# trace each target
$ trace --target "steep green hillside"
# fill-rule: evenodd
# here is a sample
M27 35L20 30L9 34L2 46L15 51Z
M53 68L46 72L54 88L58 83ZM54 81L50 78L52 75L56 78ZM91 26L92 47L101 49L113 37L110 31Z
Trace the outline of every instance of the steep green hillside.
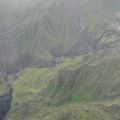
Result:
M16 114L11 115L11 119L9 120L15 120L13 119L17 118L17 120L22 120L20 119L27 120L73 120L71 119L78 120L94 120L92 119L97 120L112 120L112 118L110 114L98 109L96 106L92 106L88 105L88 106L76 104L71 105L67 105L55 108L51 107L46 107L39 104L38 106L37 104L30 102L28 102L15 109L15 111L14 111Z
M66 69L64 70L60 70L54 79L50 82L46 91L46 95L47 97L49 96L53 104L57 104L67 102L87 102L99 100L106 100L115 98L119 97L120 88L119 90L120 81L119 78L120 78L119 74L120 70L120 65L119 67L120 61L120 53L115 49L107 49L95 54L97 55L89 56L89 55L85 57L84 61L82 61L82 64L78 65L77 68Z
M47 88L46 87L49 82L49 80L53 78L58 70L64 68L69 67L67 66L71 67L79 63L79 61L83 58L64 58L64 60L60 65L59 63L56 67L48 68L27 68L24 70L22 72L19 78L16 80L15 81L13 85L14 87L14 93L13 91L14 100L12 101L17 102L22 102L27 100L32 99L32 96L33 98L34 94L36 94L40 93L40 92L43 88Z
M45 107L45 111L47 109L46 106L41 106L42 104L40 103L41 99L42 98L40 94L42 90L46 88L48 83L49 83L49 80L53 78L56 73L59 69L69 67L67 66L72 66L78 64L81 59L79 58L64 58L64 60L60 65L59 63L56 67L50 68L27 68L22 72L20 77L15 81L13 86L14 90L13 95L13 102L11 111L10 116L11 119L17 118L19 119L23 119L24 115L22 114L26 111L28 111L28 114L24 113L28 116L25 117L25 119L30 119L29 114L30 116L31 109L34 114L32 114L31 119L35 119L33 118L36 117L36 111L41 112L37 109L39 109L39 107ZM48 108L48 110L50 109L52 108ZM30 108L28 107L29 105L30 107Z
M7 85L5 83L1 83L3 84L0 84L0 95L2 95L6 92L7 88Z
M120 0L46 0L35 0L37 1L29 0L0 0L0 95L3 95L7 89L7 84L13 84L13 96L12 107L8 117L9 120L120 120L120 106L120 54L120 4ZM9 81L9 75L14 77ZM16 77L15 81L12 80Z
M16 119L19 120L23 119L24 120L73 120L71 119L77 120L81 119L82 120L102 120L100 119L107 120L115 120L119 119L119 112L120 114L119 105L120 105L119 98L119 90L120 92L119 86L120 82L119 77L119 72L120 68L119 64L120 55L117 49L107 49L92 55L88 55L77 58L68 59L64 62L53 68L42 69L30 68L25 69L20 77L14 84L13 102L11 111L9 115L9 119L12 120ZM116 114L113 113L117 110Z

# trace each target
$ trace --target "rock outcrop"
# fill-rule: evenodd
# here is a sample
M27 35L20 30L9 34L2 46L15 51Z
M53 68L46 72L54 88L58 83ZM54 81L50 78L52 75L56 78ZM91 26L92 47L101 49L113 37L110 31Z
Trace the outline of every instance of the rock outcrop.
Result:
M6 120L6 116L9 111L11 107L12 96L12 92L13 90L11 86L9 86L8 91L4 94L0 96L0 120Z

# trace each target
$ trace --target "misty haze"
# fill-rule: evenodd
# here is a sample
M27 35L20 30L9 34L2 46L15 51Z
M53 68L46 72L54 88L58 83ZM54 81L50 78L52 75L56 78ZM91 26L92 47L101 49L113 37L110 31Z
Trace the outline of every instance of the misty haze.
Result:
M120 120L120 0L0 0L0 120Z

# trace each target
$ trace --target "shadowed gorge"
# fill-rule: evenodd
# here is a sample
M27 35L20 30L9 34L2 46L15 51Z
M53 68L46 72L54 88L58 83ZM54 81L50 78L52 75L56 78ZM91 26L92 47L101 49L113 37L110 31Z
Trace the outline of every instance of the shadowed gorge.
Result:
M5 120L8 112L9 112L10 108L11 108L12 94L12 88L8 88L10 89L4 94L0 96L0 118L1 120Z

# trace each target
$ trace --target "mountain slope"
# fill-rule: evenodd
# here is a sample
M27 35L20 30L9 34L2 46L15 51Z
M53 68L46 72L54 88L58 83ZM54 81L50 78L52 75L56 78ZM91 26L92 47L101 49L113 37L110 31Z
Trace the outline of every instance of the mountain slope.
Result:
M120 68L119 63L120 55L117 49L107 49L92 55L87 55L82 58L82 56L80 57L79 62L74 62L66 67L63 67L64 63L58 66L60 69L56 68L45 70L26 70L25 74L23 74L19 80L15 82L14 87L15 90L13 94L13 106L9 118L11 120L15 118L19 120L22 119L26 120L30 119L32 120L36 119L37 120L41 119L46 120L48 119L53 120L70 120L74 118L76 120L80 119L85 120L89 119L92 120L93 118L97 120L105 119L106 120L115 120L119 119L119 112L120 114L119 105L119 90L120 92L119 85L120 84L119 75ZM113 111L117 111L116 115ZM30 76L31 72L33 73L32 76ZM72 59L75 61L77 59ZM56 73L56 69L58 72Z
M23 1L18 0L14 1L7 0L6 2L1 1L1 10L0 17L2 18L0 22L1 23L0 32L1 30L0 43L0 63L7 66L11 65L14 66L18 66L16 62L18 59L22 59L21 56L28 54L35 59L33 64L42 64L41 59L47 62L52 61L57 57L64 56L83 54L89 53L93 47L97 38L96 33L98 37L108 26L112 24L116 24L113 16L120 8L116 7L119 1L115 1L114 7L115 9L111 9L111 13L107 17L108 12L105 8L109 5L104 1L93 1L95 7L88 1L78 0L72 1L74 0L68 1L60 0L54 1L56 0L40 0L33 2L31 0L27 0L23 6ZM108 4L112 4L111 0ZM112 34L111 38L114 35ZM104 7L103 5L104 2Z
M105 50L100 52L93 56L86 56L86 58L77 68L61 70L60 70L53 81L52 79L49 85L48 84L47 96L50 96L52 103L53 101L56 103L58 102L62 103L67 101L76 102L88 102L98 100L102 100L113 99L119 97L119 83L120 85L119 76L120 78L119 73L120 68L119 64L120 56L119 52L115 49L107 49Z
M31 0L8 0L4 1L0 0L0 73L0 93L2 96L6 89L6 81L12 84L14 77L13 89L14 87L13 96L12 107L8 118L11 120L59 120L73 120L71 119L80 120L94 120L92 119L101 120L119 120L120 108L120 88L119 90L120 83L119 76L120 68L120 48L119 50L120 42L120 10L119 6L120 2L119 0L114 1L110 0L39 0L35 1ZM9 81L9 76L12 76L13 80ZM8 102L9 107L10 109L10 105Z

